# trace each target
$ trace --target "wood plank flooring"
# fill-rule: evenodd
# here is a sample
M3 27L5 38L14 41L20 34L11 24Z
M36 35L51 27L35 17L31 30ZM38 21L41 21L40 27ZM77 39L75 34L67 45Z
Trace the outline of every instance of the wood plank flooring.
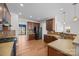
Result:
M41 40L33 40L27 41L26 36L22 35L24 36L19 36L18 43L17 41L16 54L18 56L46 56L47 54L47 48L45 43Z

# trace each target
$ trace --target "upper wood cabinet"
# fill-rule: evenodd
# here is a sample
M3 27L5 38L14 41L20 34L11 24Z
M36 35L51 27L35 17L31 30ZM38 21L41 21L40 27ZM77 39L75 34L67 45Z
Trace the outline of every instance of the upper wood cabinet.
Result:
M46 27L47 31L55 31L55 18L51 18L51 19L46 20Z
M10 30L11 18L11 16L6 4L4 3L0 3L0 28L3 28L1 29L0 30L1 31L5 31Z
M0 4L0 22L2 22L2 20L4 13L4 9L3 11L4 7L4 6L1 2Z

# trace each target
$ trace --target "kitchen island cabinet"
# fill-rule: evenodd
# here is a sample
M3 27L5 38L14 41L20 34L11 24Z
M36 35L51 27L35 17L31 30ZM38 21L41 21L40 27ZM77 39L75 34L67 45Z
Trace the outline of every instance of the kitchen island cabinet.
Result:
M67 39L69 40L63 39L59 39L57 40L52 42L48 44L48 56L75 56L75 47L72 42L72 40Z
M0 56L16 56L16 38L4 38L6 39L2 38L4 39L0 39Z

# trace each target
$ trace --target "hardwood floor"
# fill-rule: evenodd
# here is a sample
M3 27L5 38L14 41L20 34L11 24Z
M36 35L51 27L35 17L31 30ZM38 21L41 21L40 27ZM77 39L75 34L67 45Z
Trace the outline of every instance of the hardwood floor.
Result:
M19 56L46 56L47 54L47 48L45 43L41 40L33 40L27 41L25 36L19 36L18 43L17 41L17 45L16 49L17 47L16 51L16 55Z

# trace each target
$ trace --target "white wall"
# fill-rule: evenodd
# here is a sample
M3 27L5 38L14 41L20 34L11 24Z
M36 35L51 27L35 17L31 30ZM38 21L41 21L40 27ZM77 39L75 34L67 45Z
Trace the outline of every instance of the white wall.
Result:
M11 25L11 30L15 30L16 34L17 39L18 37L18 35L19 31L18 33L19 25L19 20L18 22L19 18L18 20L18 15L14 13L11 13L11 23L12 27Z
M44 34L47 34L46 25L46 20L42 21L40 21L40 27L42 27L42 39L44 39Z
M19 17L19 24L26 24L26 19L22 18Z
M63 19L61 15L57 14L55 17L55 31L58 32L63 32Z

